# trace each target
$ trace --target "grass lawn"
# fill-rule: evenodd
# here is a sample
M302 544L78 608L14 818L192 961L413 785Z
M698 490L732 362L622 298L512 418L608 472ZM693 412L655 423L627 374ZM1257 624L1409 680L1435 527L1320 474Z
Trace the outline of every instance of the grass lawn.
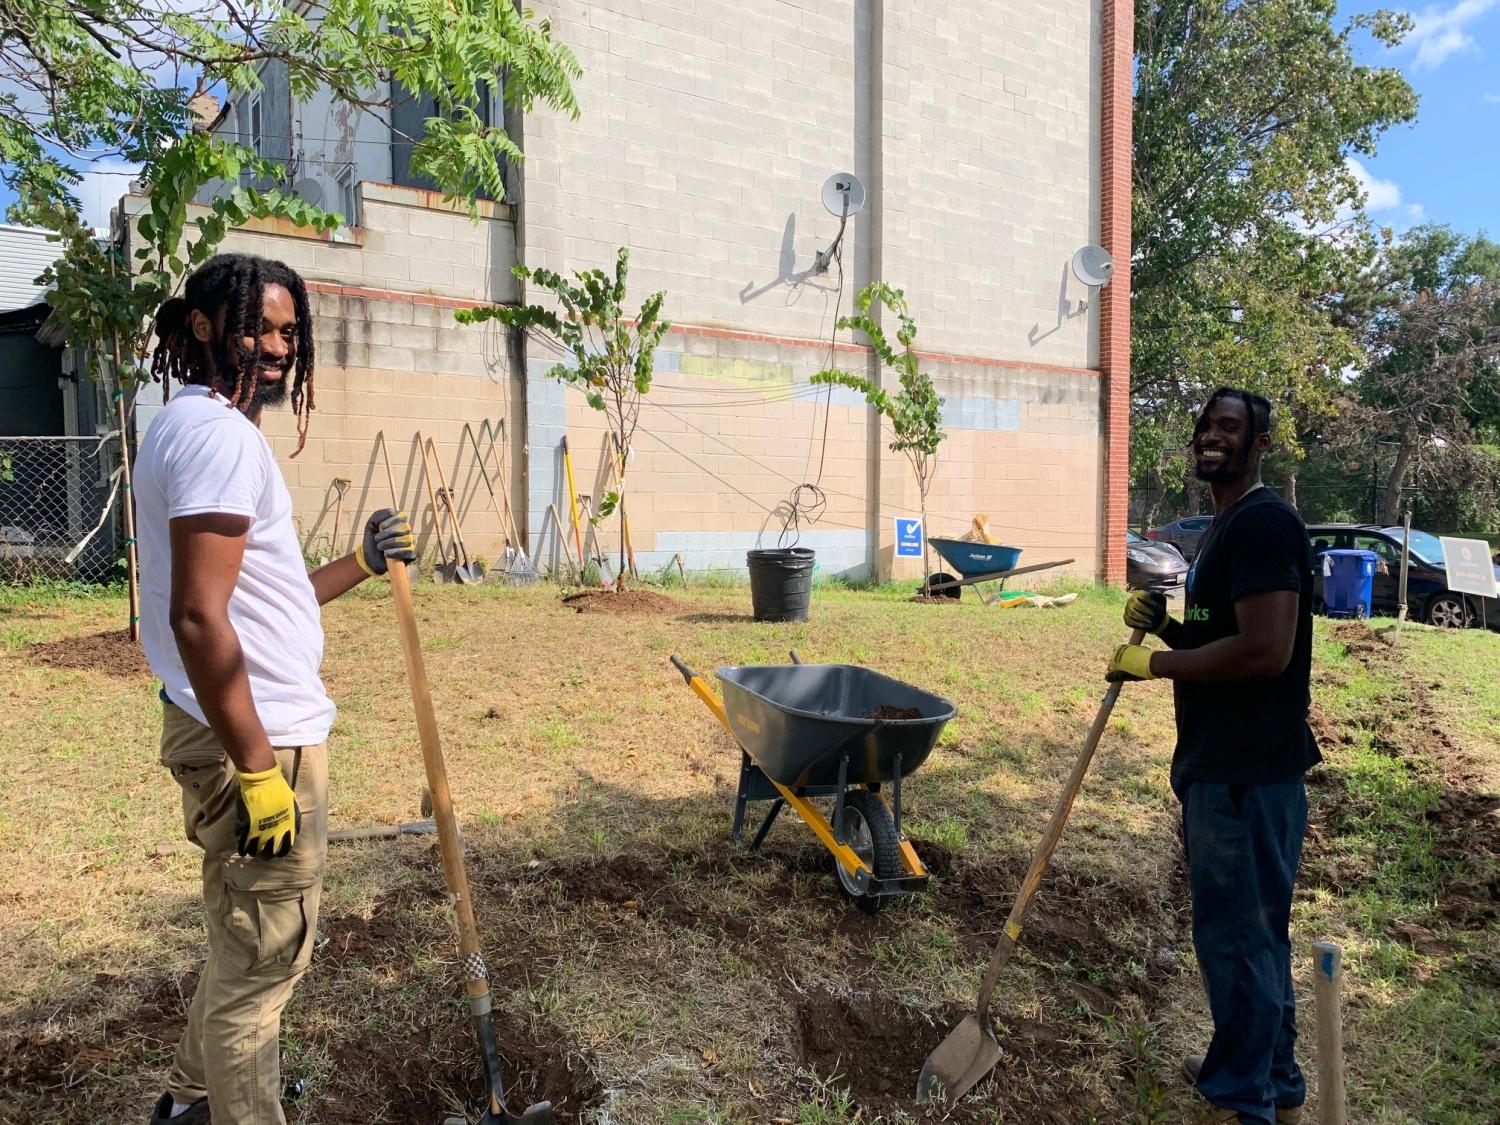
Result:
M903 591L819 589L808 625L755 625L745 589L672 590L675 608L663 614L574 613L552 588L420 587L417 606L497 1004L496 1025L520 1102L550 1096L566 1121L863 1123L916 1119L910 1098L922 1060L963 1013L1057 793L1098 704L1105 654L1124 637L1119 594L1088 588L1074 605L1054 610L912 605ZM203 949L197 854L185 847L173 783L155 761L160 708L145 664L119 639L122 599L0 591L0 949L0 1121L89 1122L142 1119L161 1086ZM1500 637L1408 627L1394 647L1363 625L1318 625L1315 723L1329 761L1309 778L1312 821L1295 912L1303 1064L1315 1078L1309 942L1333 938L1346 948L1345 1028L1351 1121L1473 1123L1500 1121L1500 823L1493 794L1500 783ZM1197 1098L1175 1077L1179 1057L1207 1041L1167 775L1173 728L1169 687L1127 686L995 1004L1006 1059L946 1120L972 1122L1194 1121ZM478 1106L479 1068L466 1025L454 938L432 836L332 845L317 957L286 1014L283 1055L291 1119L305 1123L429 1123ZM673 651L698 668L783 660L793 646L808 660L863 663L953 699L960 714L905 792L908 827L935 876L927 892L868 917L839 900L825 852L794 818L784 817L757 858L727 840L739 759L732 742L666 663ZM331 741L333 827L415 821L424 777L388 594L376 586L328 607L325 680L341 711Z

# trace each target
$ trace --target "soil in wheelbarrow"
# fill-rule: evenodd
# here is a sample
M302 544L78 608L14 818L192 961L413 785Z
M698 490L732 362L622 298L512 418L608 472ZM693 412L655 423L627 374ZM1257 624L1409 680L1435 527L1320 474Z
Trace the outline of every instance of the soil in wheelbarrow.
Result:
M870 713L868 717L877 721L886 722L917 719L922 717L921 711L916 708L902 708L887 704L879 707Z
M658 616L678 613L684 608L678 601L654 592L645 590L606 591L596 590L573 594L563 600L563 605L579 613L602 613L620 616Z

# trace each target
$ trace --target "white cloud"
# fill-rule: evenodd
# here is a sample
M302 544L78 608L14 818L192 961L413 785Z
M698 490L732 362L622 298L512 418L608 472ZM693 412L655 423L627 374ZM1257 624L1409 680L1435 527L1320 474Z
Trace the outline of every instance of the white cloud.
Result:
M1492 105L1500 105L1500 93L1487 92L1482 95L1482 99L1484 103Z
M113 159L102 159L81 170L82 181L75 188L85 220L94 228L108 228L111 210L126 193L131 180L140 170L140 165Z
M1366 198L1365 209L1370 212L1390 210L1401 206L1401 194L1399 186L1393 181L1378 179L1371 174L1360 161L1352 157L1346 157L1346 164Z
M1416 49L1414 64L1417 68L1435 69L1454 55L1474 49L1475 39L1468 29L1473 22L1492 8L1499 0L1461 0L1449 7L1432 6L1413 16L1414 27L1404 44Z
M1406 213L1409 220L1414 224L1423 222L1426 217L1425 207L1419 203L1414 203L1406 206Z

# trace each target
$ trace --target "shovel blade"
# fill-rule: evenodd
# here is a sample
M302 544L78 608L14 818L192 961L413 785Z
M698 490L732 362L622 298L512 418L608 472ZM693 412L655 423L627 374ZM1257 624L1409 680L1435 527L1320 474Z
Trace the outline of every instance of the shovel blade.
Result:
M971 1013L959 1023L928 1057L919 1078L916 1096L917 1102L926 1102L935 1098L951 1103L956 1102L991 1072L1002 1057L1001 1047L990 1028L982 1024L976 1014Z
M497 1114L493 1109L487 1110L480 1120L480 1125L554 1125L555 1119L550 1101L544 1101L529 1107L518 1117L502 1110Z

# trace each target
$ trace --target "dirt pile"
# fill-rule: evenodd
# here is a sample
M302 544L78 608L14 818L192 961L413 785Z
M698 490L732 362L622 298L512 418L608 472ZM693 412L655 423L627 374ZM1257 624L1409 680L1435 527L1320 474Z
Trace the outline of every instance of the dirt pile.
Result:
M63 638L59 640L32 644L26 648L27 657L37 665L73 670L96 671L122 679L145 678L151 674L141 647L130 639L128 631L120 630L93 635Z
M602 613L623 616L656 616L676 614L683 610L683 605L676 600L648 590L627 590L619 592L604 590L578 592L563 599L563 605L580 613Z

